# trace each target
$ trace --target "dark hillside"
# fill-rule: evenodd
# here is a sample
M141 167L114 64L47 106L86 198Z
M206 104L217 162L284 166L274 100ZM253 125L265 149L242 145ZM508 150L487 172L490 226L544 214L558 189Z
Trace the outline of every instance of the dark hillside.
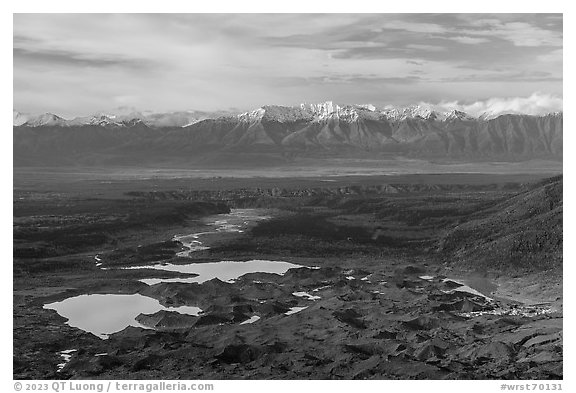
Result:
M562 264L563 222L562 218L563 208L563 180L561 175L538 183L521 193L491 207L473 214L470 220L449 231L440 241L439 250L448 254L453 261L461 260L467 263L492 268L527 270L546 270L552 268L561 268Z

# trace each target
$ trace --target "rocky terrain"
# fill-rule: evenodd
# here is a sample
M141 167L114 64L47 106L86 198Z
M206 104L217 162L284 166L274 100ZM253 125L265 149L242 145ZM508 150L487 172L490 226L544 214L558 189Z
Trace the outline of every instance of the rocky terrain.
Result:
M31 340L19 350L41 345L43 351L51 351L53 359L61 350L77 349L70 362L58 373L55 367L41 375L44 378L149 378L221 379L221 378L259 378L335 379L501 379L562 378L562 320L557 301L532 307L504 300L489 301L483 297L458 291L459 284L436 274L427 279L425 266L391 264L384 268L367 264L362 269L348 269L329 262L320 268L290 270L286 275L248 274L232 285L216 279L201 284L159 284L145 288L144 284L131 290L174 303L206 305L205 312L198 317L163 311L150 315L142 314L136 320L154 330L130 327L103 340L58 327L63 323L55 316L47 327L35 327L41 331L56 330L68 338L64 343L59 334L43 338L48 342L32 344ZM38 377L37 360L18 357L15 363L18 377ZM320 299L310 300L291 295L297 291L307 291ZM305 309L291 315L285 315L293 306ZM255 322L242 324L256 314L260 319ZM50 358L50 353L43 352L43 358Z
M88 198L71 194L15 194L14 325L14 378L149 379L159 378L212 379L561 379L563 375L562 282L562 177L525 183L491 182L482 177L467 177L459 183L447 176L427 182L371 185L367 179L360 188L354 184L309 188L277 180L277 187L237 190L139 191L138 183L131 184L133 191L118 199ZM140 294L166 307L195 306L203 311L196 316L165 310L135 316L140 327L130 326L104 339L66 324L66 319L44 305L87 294ZM253 272L230 282L216 278L201 282L169 282L196 276L161 267L258 259L285 261L300 265L282 274ZM237 207L248 207L267 219L251 223L244 230L201 237L203 248L179 257L184 244L173 237L179 233L213 233L207 222L219 222ZM96 232L104 235L97 243L88 242ZM152 278L161 281L149 284L139 281ZM522 240L527 232L530 246Z
M23 122L22 116L15 116L14 137L14 166L65 165L100 166L105 165L171 165L184 163L199 167L211 167L234 163L241 166L253 166L265 163L277 166L290 165L303 157L328 158L343 157L380 158L384 155L411 157L423 159L448 159L463 162L494 160L515 161L539 158L561 160L563 142L562 131L563 113L555 113L543 116L512 114L474 118L462 112L441 113L417 106L391 109L377 109L370 105L350 105L341 107L328 102L323 104L296 107L266 106L244 114L204 117L175 126L163 116L151 118L137 114L121 117L101 115L90 118L66 120L52 114L46 114Z

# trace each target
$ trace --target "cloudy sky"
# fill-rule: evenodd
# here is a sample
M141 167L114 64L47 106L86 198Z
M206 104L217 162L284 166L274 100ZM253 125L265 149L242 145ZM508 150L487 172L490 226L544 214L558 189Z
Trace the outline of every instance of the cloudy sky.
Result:
M555 14L171 14L15 14L13 31L14 109L26 113L51 112L71 117L122 107L134 107L141 111L212 110L249 110L268 104L294 105L302 102L371 103L377 106L404 105L423 102L477 112L494 107L535 113L562 109L562 15Z

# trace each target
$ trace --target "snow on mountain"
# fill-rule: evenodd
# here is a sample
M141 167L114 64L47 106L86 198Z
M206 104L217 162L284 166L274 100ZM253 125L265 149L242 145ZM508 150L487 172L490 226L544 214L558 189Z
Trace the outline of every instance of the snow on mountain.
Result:
M496 119L501 116L506 115L513 115L524 116L525 114L520 112L514 111L509 111L504 113L502 112L491 112L487 111L479 115L476 119L483 121L486 121ZM553 116L561 116L563 113L563 111L554 111L556 112L551 112L543 114L537 115L531 115L534 116L540 117Z
M417 105L414 105L403 108L394 108L385 109L383 112L387 119L395 121L402 121L408 119L438 120L443 117L439 113L433 110L427 106Z
M452 121L455 120L459 120L468 121L475 120L475 118L471 116L464 112L456 110L452 110L443 114L444 120L448 120Z
M103 115L96 116L96 115L91 118L87 124L93 125L106 126L120 126L121 124L120 122L116 120L116 116L114 115L109 115L101 114Z
M323 103L313 104L301 104L301 108L306 111L312 114L315 118L315 120L320 121L327 120L331 118L334 119L347 118L353 121L357 119L358 115L350 108L345 108L335 104L331 101L327 101Z
M202 121L195 121L196 112L185 112L178 114L148 115L143 119L124 120L113 114L102 114L68 121L51 114L35 117L24 124L24 128L51 124L40 132L14 132L14 154L20 165L41 164L59 162L76 163L84 159L83 152L89 152L88 157L99 151L112 162L136 162L145 163L157 159L164 159L164 148L178 151L184 157L194 157L209 152L232 152L308 155L314 156L318 152L337 155L341 152L363 155L367 152L380 152L418 157L449 157L457 159L485 159L512 160L548 157L556 159L562 156L562 115L535 116L525 115L500 116L490 121L475 119L461 111L455 110L445 112L435 111L425 105L402 108L378 108L368 105L337 105L331 102L316 104L304 104L292 107L280 106L265 106L239 115L211 116ZM157 124L170 124L167 132L147 132L146 127L158 130L163 126ZM153 153L156 147L163 158L155 157ZM65 130L58 130L55 124L69 127ZM94 132L101 125L102 131Z
M85 126L89 125L93 126L114 127L133 126L139 123L142 123L148 126L160 128L163 127L181 127L195 123L197 119L189 115L178 113L156 114L143 115L141 112L133 112L125 114L113 114L101 112L91 116L83 117L78 117L69 121L69 125Z
M255 110L243 113L236 116L239 121L251 123L262 121L274 121L283 123L304 120L308 121L313 119L312 113L301 107L296 107L273 105L265 105Z
M262 107L255 110L248 112L243 113L238 115L237 117L239 121L246 122L256 122L262 120L266 112L266 110Z
M13 110L13 126L19 126L25 123L29 120L30 120L30 115L24 114Z
M168 113L157 113L147 114L142 120L147 126L160 128L167 127L187 127L196 123L206 117L199 113L195 112L172 112Z
M266 105L251 111L235 115L225 111L219 112L184 111L165 113L149 113L143 114L133 108L122 108L118 111L106 112L99 112L91 116L79 117L72 120L67 120L50 113L35 116L13 111L13 125L34 127L41 126L91 126L114 127L131 127L141 122L150 128L179 127L189 127L203 120L224 117L237 120L242 123L255 124L272 121L281 123L310 122L320 123L333 122L356 123L364 120L385 121L396 123L411 120L420 120L438 122L471 121L475 120L486 121L497 118L501 113L484 113L477 118L456 109L446 112L436 111L428 104L413 105L405 107L397 107L387 106L382 109L369 104L338 105L331 101L319 103L303 103L297 106Z
M107 126L132 126L140 121L147 126L154 128L177 127L187 127L205 119L220 116L223 112L182 111L163 113L143 113L132 108L128 110L124 108L124 110L116 111L112 111L112 113L107 113L103 112L97 113L91 117L84 118L83 124Z
M425 105L414 105L406 107L388 107L380 110L371 104L351 105L339 106L328 100L327 102L318 104L301 104L301 107L311 112L318 120L337 119L350 122L354 122L361 118L367 118L376 120L382 117L391 121L403 121L409 119L434 120L440 121L460 119L471 119L471 117L463 112L457 111L442 113L434 110L430 107Z
M183 128L188 127L195 124L200 120L197 119L195 119L191 121L186 124L185 124L181 126L179 126Z
M370 104L361 104L356 106L360 107L358 108L364 109L369 111L374 112L376 111L376 107L374 105Z
M329 117L334 116L339 117L340 107L336 105L331 101L327 101L323 103L313 104L301 104L302 109L311 113L319 119L326 119Z
M61 117L51 113L45 113L38 116L32 117L21 125L30 127L49 126L67 126L67 121Z
M340 120L347 122L354 122L361 118L366 118L377 119L379 116L379 112L375 106L371 104L349 105L340 106L330 101L325 101L327 102L316 104L301 104L300 106L303 110L307 111L313 115L317 121L323 121L331 119Z

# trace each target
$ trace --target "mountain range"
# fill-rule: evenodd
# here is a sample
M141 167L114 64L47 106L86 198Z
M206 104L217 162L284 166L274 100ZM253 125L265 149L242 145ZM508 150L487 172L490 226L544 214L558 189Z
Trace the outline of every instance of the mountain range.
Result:
M471 116L461 111L439 112L424 106L378 109L372 105L336 105L331 102L316 104L302 104L298 106L264 106L252 111L234 115L228 113L184 112L144 115L138 112L120 114L100 114L68 120L53 114L30 116L14 112L14 166L56 165L143 165L176 160L189 163L218 162L219 158L242 155L271 156L279 163L301 156L359 156L388 154L420 158L444 158L461 161L502 160L518 161L539 158L562 160L562 132L563 113L559 112L540 116L517 114Z

